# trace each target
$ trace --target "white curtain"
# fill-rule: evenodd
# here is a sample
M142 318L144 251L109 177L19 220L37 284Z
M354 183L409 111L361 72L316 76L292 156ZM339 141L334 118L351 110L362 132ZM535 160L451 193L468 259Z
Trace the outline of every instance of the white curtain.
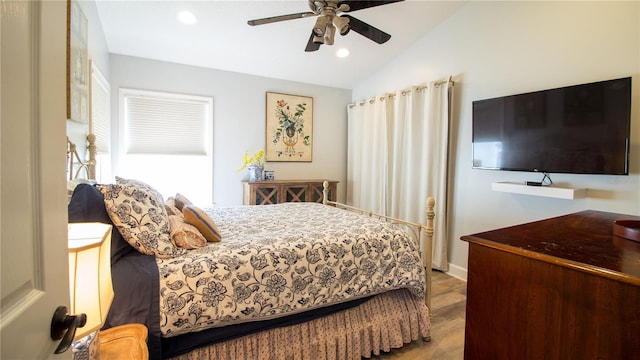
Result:
M433 268L448 271L447 248L447 172L451 82L430 82L426 88L416 87L362 102L348 107L348 144L347 203L383 214L416 222L425 222L426 196L433 196L436 201L436 210L433 256Z
M367 101L368 106L356 106L348 108L348 131L349 135L348 148L347 203L355 204L375 212L383 212L386 206L385 189L387 185L386 175L387 169L387 148L379 145L386 142L387 132L387 119L393 112L393 108L389 109L393 102L383 98L379 101Z

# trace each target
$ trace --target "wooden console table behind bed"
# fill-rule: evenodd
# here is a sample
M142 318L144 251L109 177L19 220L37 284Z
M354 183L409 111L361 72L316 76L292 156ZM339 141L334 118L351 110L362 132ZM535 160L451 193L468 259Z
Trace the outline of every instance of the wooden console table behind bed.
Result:
M613 235L613 221L623 219L638 220L640 217L593 211L584 211L578 213L462 237L469 245L465 345L465 359L636 359L640 351L640 243Z
M243 181L243 205L266 205L277 204L287 202L322 202L323 196L323 180L266 180L253 182ZM337 187L338 181L328 181L329 185L329 199L333 201L337 201Z

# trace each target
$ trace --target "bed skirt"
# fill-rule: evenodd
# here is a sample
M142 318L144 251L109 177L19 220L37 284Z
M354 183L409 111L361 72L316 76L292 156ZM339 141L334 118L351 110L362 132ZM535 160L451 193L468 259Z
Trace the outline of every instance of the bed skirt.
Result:
M173 358L180 360L214 359L219 360L265 360L269 359L286 360L301 359L316 360L359 360L363 357L369 358L373 355L379 355L381 350L387 352L394 348L398 348L421 337L425 338L430 336L430 321L429 310L424 303L424 299L412 295L408 290L400 289L376 296L361 305L296 325L275 328L212 345L194 350L189 353Z

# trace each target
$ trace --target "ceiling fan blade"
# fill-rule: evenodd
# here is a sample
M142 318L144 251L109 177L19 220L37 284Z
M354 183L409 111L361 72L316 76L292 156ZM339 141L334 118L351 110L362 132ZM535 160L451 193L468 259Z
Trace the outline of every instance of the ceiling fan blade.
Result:
M317 43L313 41L315 35L313 31L312 32L305 49L305 52L311 52L319 50L321 43Z
M366 23L351 16L347 15L342 15L342 17L347 17L349 20L349 28L358 33L379 44L385 43L387 41L392 37L383 31L376 28Z
M362 1L354 0L350 1L346 0L344 1L339 1L337 4L338 7L344 4L349 6L349 10L343 12L349 12L379 6L402 1L404 0L372 1Z
M297 13L277 16L258 19L250 20L247 23L252 26L265 24L282 21L295 19L308 17L312 16L316 16L317 14L313 12L303 12L301 13Z

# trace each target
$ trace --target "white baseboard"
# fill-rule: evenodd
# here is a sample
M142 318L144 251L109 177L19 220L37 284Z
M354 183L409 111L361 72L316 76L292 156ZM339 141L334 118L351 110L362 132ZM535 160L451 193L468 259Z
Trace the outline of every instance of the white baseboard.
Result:
M466 282L467 280L467 269L453 264L449 263L449 269L446 273L449 275L464 281Z

